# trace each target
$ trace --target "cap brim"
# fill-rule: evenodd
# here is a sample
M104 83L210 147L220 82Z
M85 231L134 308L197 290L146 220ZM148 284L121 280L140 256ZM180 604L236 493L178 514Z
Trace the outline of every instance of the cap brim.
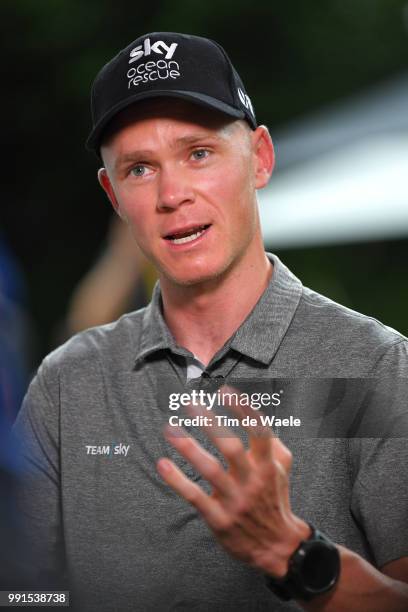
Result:
M256 128L255 121L250 121L251 118L242 111L207 95L199 93L180 90L156 90L149 92L145 92L131 96L122 101L110 109L95 126L89 136L86 142L86 148L90 151L94 151L99 157L99 151L102 134L109 122L121 111L133 104L144 99L160 97L170 97L179 98L191 101L205 107L214 109L234 118L241 119L246 119L251 122L251 127Z

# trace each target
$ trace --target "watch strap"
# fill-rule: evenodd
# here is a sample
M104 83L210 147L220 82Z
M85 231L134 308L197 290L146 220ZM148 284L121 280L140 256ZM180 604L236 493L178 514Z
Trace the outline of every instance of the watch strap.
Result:
M336 584L340 570L340 555L334 543L326 536L312 525L308 523L311 533L308 539L302 541L289 559L289 568L287 574L282 578L267 577L267 585L270 590L282 600L287 601L293 599L300 599L306 601L310 600L317 596L329 591ZM332 575L324 586L318 589L309 588L307 584L303 584L300 574L299 569L307 553L307 549L310 543L321 542L325 544L331 556L332 564Z

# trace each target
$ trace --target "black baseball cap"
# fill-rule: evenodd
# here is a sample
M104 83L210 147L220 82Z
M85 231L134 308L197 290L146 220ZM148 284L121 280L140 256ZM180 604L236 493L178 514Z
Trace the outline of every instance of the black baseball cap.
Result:
M91 99L91 108L93 128L86 143L87 149L99 155L101 139L108 124L120 111L141 100L156 97L175 97L191 101L203 106L215 109L232 117L246 120L252 129L256 129L257 123L251 101L246 92L242 81L223 48L217 43L207 38L170 32L154 32L139 37L120 52L100 70L93 83Z

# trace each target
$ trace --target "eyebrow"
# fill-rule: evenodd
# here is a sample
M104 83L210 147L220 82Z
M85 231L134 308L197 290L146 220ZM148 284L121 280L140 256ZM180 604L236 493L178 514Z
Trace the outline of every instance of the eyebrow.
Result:
M197 134L189 136L179 137L181 138L176 139L176 144L187 145L191 145L204 140L219 141L223 139L217 134L208 134L205 133L201 134Z
M133 150L133 151L119 156L115 163L115 169L117 172L120 168L128 163L144 160L142 159L148 159L152 152L148 150Z
M193 145L205 141L219 141L223 140L221 136L214 134L209 134L204 133L187 136L184 136L177 138L170 148L174 148ZM149 158L154 152L148 149L136 149L119 156L115 164L115 169L117 170L125 164Z

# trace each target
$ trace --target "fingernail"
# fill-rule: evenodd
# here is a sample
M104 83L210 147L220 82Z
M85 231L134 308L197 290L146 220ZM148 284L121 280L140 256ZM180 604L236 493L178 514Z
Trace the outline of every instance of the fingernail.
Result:
M164 473L169 473L171 470L171 465L169 461L165 459L160 459L158 463L158 467L161 472Z

